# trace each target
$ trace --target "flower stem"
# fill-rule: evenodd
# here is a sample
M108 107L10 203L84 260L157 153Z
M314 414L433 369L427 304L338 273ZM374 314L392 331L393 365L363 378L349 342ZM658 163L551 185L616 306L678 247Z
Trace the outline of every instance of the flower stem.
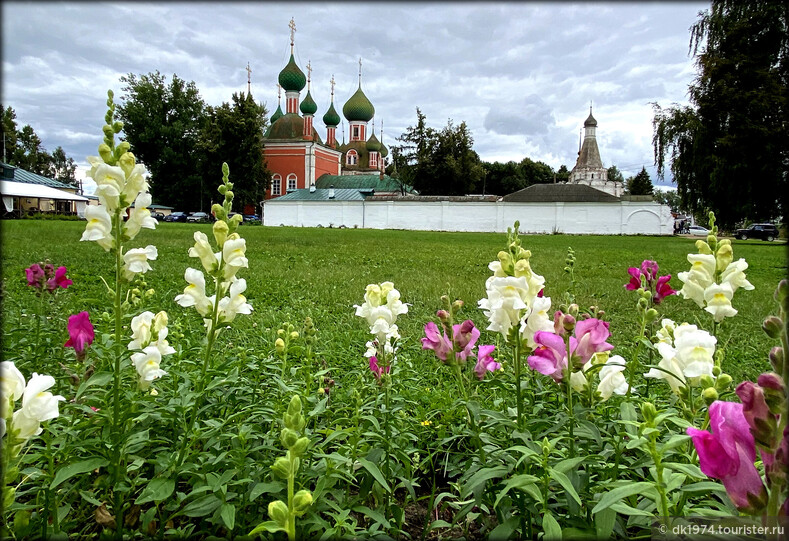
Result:
M121 287L122 265L122 224L121 209L116 209L114 217L115 257L116 261L114 308L115 331L114 336L115 357L113 387L113 450L114 460L113 481L114 509L116 517L117 537L122 539L123 515L123 506L122 493L118 489L121 473L125 469L121 455L121 446L123 437L120 425L120 395L121 373L121 362L123 354L123 346L121 338L122 328L122 296Z
M520 336L516 336L514 346L515 381L516 389L516 396L517 426L520 430L522 428L523 400L521 386L521 343Z

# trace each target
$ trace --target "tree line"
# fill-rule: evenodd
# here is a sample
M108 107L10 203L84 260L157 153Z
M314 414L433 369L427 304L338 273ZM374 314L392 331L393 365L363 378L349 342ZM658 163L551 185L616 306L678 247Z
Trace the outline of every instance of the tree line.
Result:
M3 153L3 162L42 176L55 179L66 184L78 187L78 182L75 177L76 165L73 159L67 156L63 148L59 145L51 154L44 148L41 140L31 125L27 124L18 129L15 110L9 106L4 107L0 102L0 109L2 111Z

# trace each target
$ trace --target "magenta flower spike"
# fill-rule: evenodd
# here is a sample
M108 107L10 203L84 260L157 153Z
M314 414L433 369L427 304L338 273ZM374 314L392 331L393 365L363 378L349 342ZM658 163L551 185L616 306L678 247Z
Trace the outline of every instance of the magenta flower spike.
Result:
M45 273L41 266L37 263L36 263L25 269L26 276L27 282L29 286L39 288L41 287L41 283L45 277Z
M710 425L712 433L691 427L685 430L691 438L699 457L700 469L707 475L721 480L729 496L738 509L750 512L757 512L767 504L767 493L761 478L754 464L756 456L755 442L741 404L731 402L715 401L709 408Z
M67 270L65 266L60 266L55 270L53 276L47 280L47 287L48 291L53 292L59 287L61 287L64 289L73 284L72 280L68 279L66 275Z
M567 353L564 341L562 337L556 334L545 331L537 331L534 336L534 341L537 346L532 355L528 357L528 363L531 368L545 375L551 376L557 383L562 381L565 369L567 368ZM570 344L571 350L575 348L576 342L574 337L570 337Z
M657 262L650 260L644 260L641 265L640 271L644 276L648 284L651 286L657 276L658 270L659 268Z
M453 345L445 333L443 335L434 322L428 322L424 328L426 337L421 339L422 343L422 349L432 349L440 360L445 361L447 360L447 356L453 354Z
M642 287L641 272L639 268L631 267L627 269L631 277L630 281L624 287L628 290L636 290Z
M464 364L468 357L473 355L473 350L476 343L480 336L480 331L476 328L471 320L465 320L464 322L453 326L453 338L454 344L461 350L456 353L456 358Z
M384 373L390 373L390 367L388 366L385 367L379 366L378 362L377 357L373 356L369 360L369 368L373 373L377 381L381 382L380 381Z
M605 340L610 336L609 323L595 318L590 318L577 322L575 329L575 336L577 340L577 347L570 349L574 354L580 358L582 365L590 360L594 353L608 351L612 350L614 346Z
M480 345L478 349L477 360L474 370L479 380L483 380L487 372L493 372L502 368L501 364L495 361L491 355L495 349L495 345Z
M78 360L84 359L86 348L91 345L94 340L94 328L90 321L88 312L84 311L70 316L68 322L68 328L69 338L63 347L70 347L74 348Z

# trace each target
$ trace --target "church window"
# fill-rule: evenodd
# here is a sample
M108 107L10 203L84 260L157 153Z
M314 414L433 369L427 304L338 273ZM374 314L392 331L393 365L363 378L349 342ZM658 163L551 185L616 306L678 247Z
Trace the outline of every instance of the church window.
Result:
M287 180L287 188L288 192L289 192L296 189L297 187L297 178L295 174L292 173L288 175Z
M356 165L358 161L358 155L356 151L354 150L349 150L346 156L346 165Z
M272 178L272 195L281 195L281 188L282 180L280 174L274 174Z
M359 138L359 126L353 126L353 138L354 140L358 140Z

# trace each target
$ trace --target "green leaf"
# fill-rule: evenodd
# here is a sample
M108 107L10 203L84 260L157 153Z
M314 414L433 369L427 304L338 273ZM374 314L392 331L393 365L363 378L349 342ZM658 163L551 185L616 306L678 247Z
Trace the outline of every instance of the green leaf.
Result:
M247 535L251 536L255 536L264 531L270 532L272 533L280 531L288 531L284 528L273 521L266 521L259 524Z
M231 532L234 528L235 523L236 507L229 503L222 503L220 510L220 516L227 529Z
M391 489L379 469L377 465L363 458L358 458L358 462L363 466L384 489L387 492L391 493Z
M610 539L612 535L614 526L616 521L617 512L612 508L610 507L599 512L594 515L595 528L597 539Z
M372 519L386 529L389 529L390 525L389 522L384 515L377 511L361 505L357 505L352 508L353 511L361 513L367 516Z
M498 467L487 468L483 468L472 475L465 485L460 498L467 498L479 485L484 483L491 479L501 477L508 473L508 469L503 466L496 466Z
M493 507L497 507L501 499L513 488L524 490L527 485L533 485L540 480L535 476L527 474L520 474L509 479L503 489L500 490ZM541 502L541 497L536 500Z
M695 483L684 486L680 490L683 492L711 492L726 493L725 488L722 484L714 482L708 481L704 481L702 482Z
M267 493L276 493L280 491L284 488L284 484L277 482L258 482L252 489L249 496L249 501L252 502L253 501L262 494Z
M81 384L75 396L75 400L79 398L82 394L88 388L92 386L98 386L103 387L113 379L113 373L109 372L99 372L92 375L88 380Z
M579 506L582 505L580 498L568 477L563 473L554 469L550 469L549 473L551 477L555 480L565 489L566 493L572 497Z
M624 502L620 501L611 505L609 509L613 510L620 514L628 516L639 516L654 517L654 513L649 511L644 510L632 507Z
M670 437L668 441L661 446L658 447L658 453L662 456L664 456L666 451L673 449L685 443L690 440L690 436L683 434L675 434Z
M500 524L490 532L488 539L497 540L501 540L508 539L513 533L519 525L519 517L513 516Z
M183 509L181 513L186 516L195 518L207 516L216 510L222 503L220 499L213 494L207 494L191 502Z
M620 409L621 419L625 421L630 421L634 422L638 421L635 407L632 402L624 401L620 405ZM637 427L629 423L625 423L625 430L631 439L637 436Z
M148 483L134 503L140 505L150 502L160 502L170 497L174 491L175 487L175 481L171 479L155 478Z
M93 505L100 507L102 504L102 502L95 498L93 494L84 490L80 490L79 493L82 498Z
M570 470L575 469L577 465L584 461L587 457L576 457L565 459L559 462L552 467L553 470L565 473Z
M611 506L612 504L632 495L641 493L654 487L653 483L647 482L636 482L615 488L604 494L598 503L592 510L593 514L603 510Z
M55 488L65 481L77 475L83 474L108 465L109 461L103 458L92 458L87 460L81 461L64 467L58 470L50 486L50 490Z
M544 535L543 539L547 541L552 540L557 540L561 541L562 537L562 531L560 526L556 520L549 511L544 514L542 524Z
M674 463L665 463L662 465L666 468L674 471L683 473L691 477L698 479L704 479L707 477L703 473L698 466L692 464Z

